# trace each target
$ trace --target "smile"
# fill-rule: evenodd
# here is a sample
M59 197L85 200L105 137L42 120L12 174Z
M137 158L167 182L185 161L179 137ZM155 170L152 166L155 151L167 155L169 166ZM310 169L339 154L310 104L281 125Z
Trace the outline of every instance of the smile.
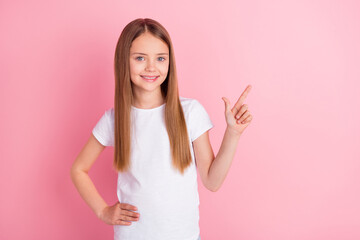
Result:
M157 79L158 79L159 76L146 76L140 75L143 79L149 82L153 82Z

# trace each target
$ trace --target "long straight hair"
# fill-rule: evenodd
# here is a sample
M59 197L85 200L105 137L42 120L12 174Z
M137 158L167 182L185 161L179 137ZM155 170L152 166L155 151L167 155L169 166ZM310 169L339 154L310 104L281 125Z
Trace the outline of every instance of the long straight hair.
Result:
M171 149L172 161L173 166L183 174L185 169L190 165L192 160L190 150L187 128L183 111L179 97L178 85L175 60L173 46L169 35L166 29L159 23L153 19L145 18L138 18L127 24L123 30L118 40L115 53L114 61L115 83L114 110L115 117L114 136L114 160L113 165L116 171L124 172L128 170L131 164L130 160L131 116L131 105L134 101L130 73L129 54L132 41L145 32L149 32L154 36L165 42L169 49L169 65L168 74L165 80L161 85L161 89L162 95L165 99L165 121Z

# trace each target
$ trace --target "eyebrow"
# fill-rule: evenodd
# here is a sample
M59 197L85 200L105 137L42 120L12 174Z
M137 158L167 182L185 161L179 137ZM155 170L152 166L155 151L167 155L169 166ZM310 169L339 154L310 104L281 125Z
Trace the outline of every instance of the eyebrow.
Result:
M134 52L133 54L132 52L132 55L137 54L143 55L147 55L148 54L138 52ZM170 55L167 53L159 53L156 55Z

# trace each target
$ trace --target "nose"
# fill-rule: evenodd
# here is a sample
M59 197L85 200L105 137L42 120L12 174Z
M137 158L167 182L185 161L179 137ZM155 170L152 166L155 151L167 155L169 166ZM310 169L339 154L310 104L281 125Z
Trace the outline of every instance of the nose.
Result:
M155 65L153 61L148 61L146 66L146 70L148 71L152 71L155 70Z

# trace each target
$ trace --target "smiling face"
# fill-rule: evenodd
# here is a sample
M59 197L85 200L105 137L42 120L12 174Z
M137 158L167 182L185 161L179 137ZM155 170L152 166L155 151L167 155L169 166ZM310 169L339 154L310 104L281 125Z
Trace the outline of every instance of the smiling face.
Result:
M139 94L147 93L158 94L161 96L161 90L160 86L165 80L167 76L169 65L169 51L168 47L166 43L160 39L155 37L149 32L145 32L134 40L131 45L130 50L130 75L134 93L135 96L139 96Z

